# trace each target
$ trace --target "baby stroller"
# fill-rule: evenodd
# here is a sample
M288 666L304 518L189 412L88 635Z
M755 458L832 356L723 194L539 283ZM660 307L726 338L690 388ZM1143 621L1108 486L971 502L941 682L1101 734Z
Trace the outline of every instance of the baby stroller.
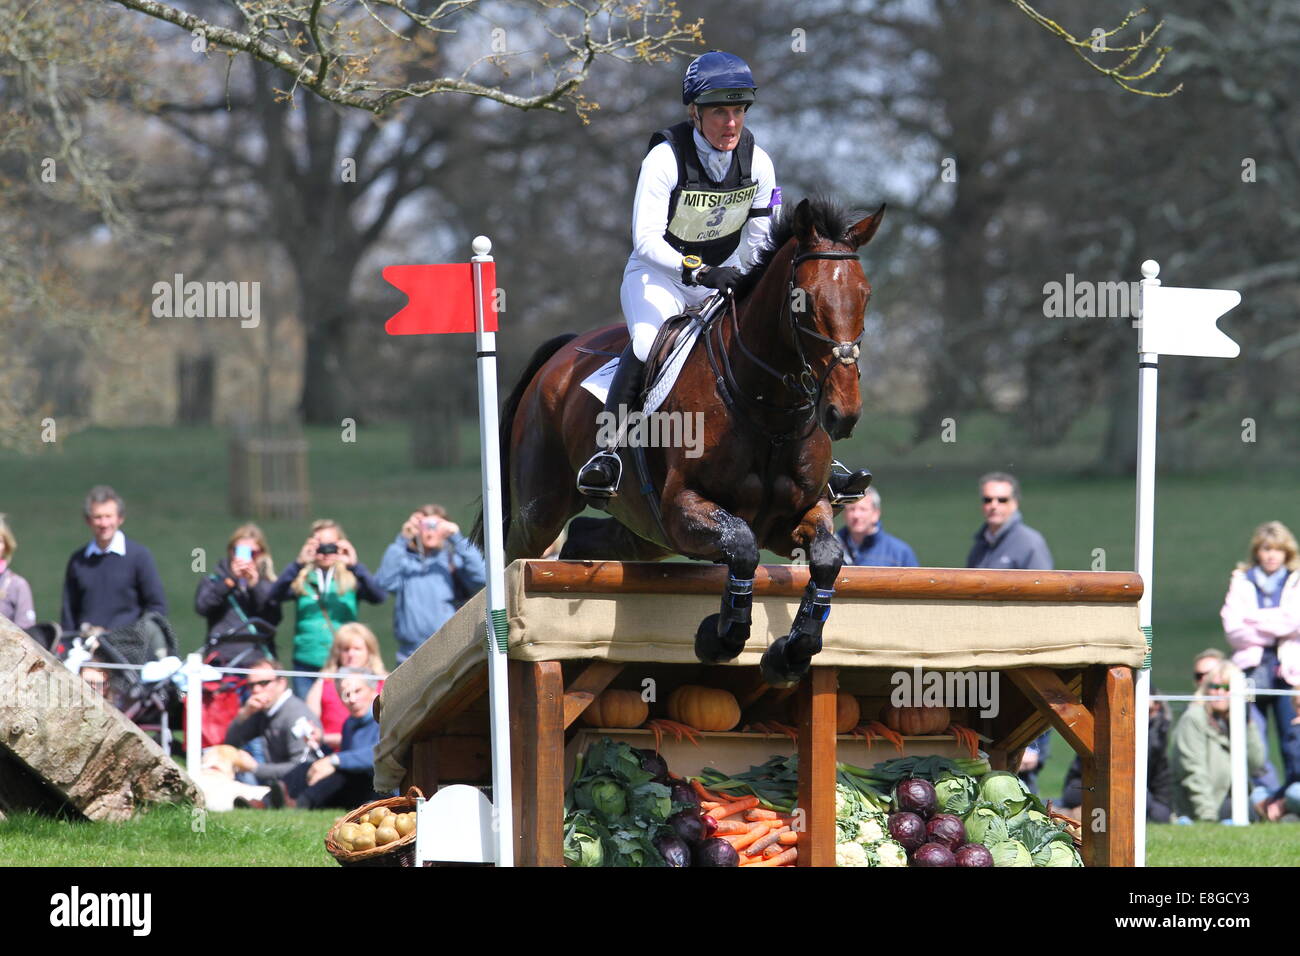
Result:
M157 668L157 677L152 677L148 671L114 668L108 671L110 702L143 730L154 735L166 752L170 752L172 729L182 727L182 698L172 675L179 665L176 637L167 619L156 612L147 612L132 625L80 639L81 651L90 655L88 661L83 658L84 666L92 666L97 662ZM175 667L156 665L171 658Z
M246 668L256 660L276 657L275 628L261 618L248 618L237 627L210 634L203 648L203 663L218 668ZM203 700L202 747L223 744L227 730L247 696L248 675L244 674L223 674L219 680L203 682Z

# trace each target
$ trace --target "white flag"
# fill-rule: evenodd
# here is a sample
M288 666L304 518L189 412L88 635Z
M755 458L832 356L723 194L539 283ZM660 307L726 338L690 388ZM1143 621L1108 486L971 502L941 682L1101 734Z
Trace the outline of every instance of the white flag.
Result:
M1141 323L1138 352L1175 355L1234 358L1240 354L1240 346L1216 326L1217 319L1240 303L1240 292L1230 290L1179 288L1143 283Z

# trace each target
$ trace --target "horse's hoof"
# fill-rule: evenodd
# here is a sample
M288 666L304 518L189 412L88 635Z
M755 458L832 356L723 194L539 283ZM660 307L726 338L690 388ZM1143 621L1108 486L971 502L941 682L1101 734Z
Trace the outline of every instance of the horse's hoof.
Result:
M725 635L718 632L720 615L716 613L705 618L698 627L695 637L695 654L702 663L709 664L724 663L734 659L743 651L749 635L749 627L745 625L730 624Z
M791 669L786 660L785 649L789 637L783 637L774 642L764 653L760 661L760 674L764 682L773 688L783 688L795 685L806 675L809 668L807 664L801 668Z

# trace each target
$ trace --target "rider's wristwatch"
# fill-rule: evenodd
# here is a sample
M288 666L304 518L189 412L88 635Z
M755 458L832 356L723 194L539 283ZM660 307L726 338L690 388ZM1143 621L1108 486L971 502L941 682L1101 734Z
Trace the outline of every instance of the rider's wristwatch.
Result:
M702 259L696 255L688 255L683 257L681 269L682 271L683 283L687 285L694 285L696 276L704 266Z

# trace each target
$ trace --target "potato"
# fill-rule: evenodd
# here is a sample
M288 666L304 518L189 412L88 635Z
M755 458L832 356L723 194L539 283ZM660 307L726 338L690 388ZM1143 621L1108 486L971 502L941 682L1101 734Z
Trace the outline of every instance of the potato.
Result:
M356 836L352 842L352 850L357 851L372 849L376 846L376 842L374 833L367 831L362 831Z
M377 845L385 845L396 841L400 838L397 830L391 826L386 825L378 828L375 838Z
M406 813L398 816L395 824L395 828L400 836L405 837L415 830L416 826L415 813Z
M367 821L358 824L357 835L354 835L353 840L355 841L358 835L364 832L373 837L374 834L377 828L372 824Z
M391 809L387 807L380 807L372 810L369 815L369 822L379 828L384 818L392 813Z
M345 823L339 827L336 837L340 842L345 841L349 842L353 840L358 830L357 824L351 823Z

